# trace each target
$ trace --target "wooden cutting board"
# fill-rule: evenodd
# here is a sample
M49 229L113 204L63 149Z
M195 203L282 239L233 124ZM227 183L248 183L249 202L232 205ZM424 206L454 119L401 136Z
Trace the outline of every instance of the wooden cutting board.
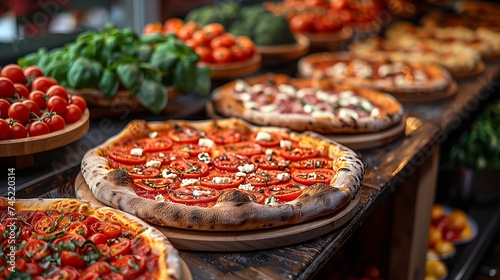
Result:
M241 231L224 232L216 231L197 231L152 225L162 232L177 249L199 251L247 251L267 249L291 245L307 241L330 232L340 227L351 219L356 213L360 205L361 191L345 206L334 213L299 224L288 226L264 229ZM75 182L75 191L77 198L95 203L102 204L94 197L80 172L77 176Z

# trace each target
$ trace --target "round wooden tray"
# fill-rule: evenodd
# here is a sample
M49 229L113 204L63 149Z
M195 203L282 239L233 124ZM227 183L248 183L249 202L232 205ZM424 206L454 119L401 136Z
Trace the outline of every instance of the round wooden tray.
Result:
M479 75L484 72L485 68L485 64L483 61L479 61L476 65L471 71L465 72L456 72L450 71L450 73L454 79L465 79L477 77Z
M315 34L317 33L299 33L305 35L309 39L311 48L312 49L334 50L338 48L339 43L344 42L350 39L353 35L353 29L349 26L345 25L340 31L333 33Z
M458 91L458 87L457 82L453 80L448 87L444 90L436 92L421 92L423 93L415 92L410 94L404 93L389 93L393 95L397 100L403 103L428 103L443 100L455 95Z
M255 72L260 69L262 57L260 53L256 52L253 57L248 60L244 61L233 62L221 64L205 64L210 67L211 71L211 79L229 79L247 75Z
M246 251L267 249L291 245L313 239L317 237L330 232L338 228L350 220L358 210L361 198L361 191L359 191L355 197L345 206L334 213L317 218L300 224L273 228L254 230L229 232L209 231L197 231L152 225L162 232L177 249L185 250L204 251ZM75 179L75 193L77 198L102 205L93 195L90 190L83 177L80 172Z
M180 260L181 274L181 280L192 280L193 278L190 270L188 266L185 261L181 258Z
M267 65L272 64L283 61L288 61L300 58L301 57L309 52L310 45L310 41L305 35L301 34L294 34L297 42L294 44L283 45L267 46L256 46L257 50L258 50L262 57L262 63Z
M89 112L88 108L77 122L68 125L63 129L43 135L32 137L8 140L0 140L0 157L24 156L55 149L73 142L79 139L86 134L89 128Z
M114 97L110 98L106 96L103 92L98 89L92 88L86 88L88 89L72 90L75 94L80 96L84 98L87 102L88 106L93 106L106 107L119 106L127 106L134 107L141 106L136 98L130 95L129 91L123 90L118 90ZM167 87L168 91L168 100L172 100L182 95L171 86Z

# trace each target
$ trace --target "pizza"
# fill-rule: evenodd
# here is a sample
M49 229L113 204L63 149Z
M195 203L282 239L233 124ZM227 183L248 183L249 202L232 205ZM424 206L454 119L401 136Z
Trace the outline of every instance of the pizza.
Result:
M314 133L299 134L282 128L268 127L255 127L238 119L222 120L147 122L140 120L131 121L123 131L87 153L82 160L82 174L92 193L99 201L132 214L148 222L163 226L194 230L217 231L239 231L297 224L320 216L330 214L346 205L358 193L365 166L352 150Z
M481 12L483 13L479 15L474 13L460 13L443 11L439 10L435 10L428 12L422 17L420 21L422 25L432 27L462 26L466 26L473 29L482 28L486 28L492 30L496 32L500 32L500 18L498 18L498 14L490 14L490 12L495 10L490 8L488 13ZM486 7L486 2L480 2L483 7Z
M298 71L301 77L310 78L329 78L336 83L345 83L373 89L394 94L407 93L433 92L442 91L446 89L451 85L452 79L448 71L441 66L433 64L398 62L381 57L364 58L355 56L347 52L341 52L333 53L329 52L311 54L299 60L298 65Z
M224 85L216 90L212 95L212 105L215 113L224 117L238 117L258 125L265 125L285 127L297 131L313 131L326 134L343 133L368 133L382 131L398 124L402 121L403 107L393 96L376 91L350 85L334 83L327 79L293 79L288 76L279 74L268 74L244 79L237 80Z
M0 259L0 279L109 279L181 279L180 259L177 251L161 232L135 217L108 207L94 206L92 204L74 199L19 199L14 201L6 198L0 198L0 235L2 255Z
M373 37L361 42L356 42L349 45L349 50L355 54L364 57L381 56L386 57L393 61L398 61L414 63L433 63L442 65L449 70L452 76L473 72L482 64L481 56L477 51L470 47L459 42L453 42L445 43L430 39L420 39L413 36L402 36L398 38L386 39L378 37Z
M429 39L444 43L458 42L470 47L480 53L483 58L494 57L500 55L500 33L488 28L480 27L475 30L465 26L435 27L427 27L417 26L408 22L397 22L399 23L392 24L386 29L385 36L390 39L396 40L404 36L412 36L418 39L425 40Z

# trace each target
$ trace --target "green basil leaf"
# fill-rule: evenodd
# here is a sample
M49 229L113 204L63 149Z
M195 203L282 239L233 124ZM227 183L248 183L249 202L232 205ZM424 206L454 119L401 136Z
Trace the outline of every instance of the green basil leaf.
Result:
M137 92L135 96L141 104L154 114L158 115L164 110L167 105L168 101L168 95L167 88L163 86L163 85L152 80L144 80L139 87Z
M172 73L175 68L176 65L179 60L179 57L171 53L167 53L155 50L151 56L150 60L148 61L152 64L151 65L161 70L162 72L167 73Z
M69 61L67 60L54 60L45 68L44 73L44 75L47 76L55 78L59 83L63 83L66 81L70 67Z
M120 81L128 91L132 94L136 92L142 78L139 68L136 64L128 63L126 64L121 64L117 66L116 71L117 74Z
M141 44L137 51L137 57L140 62L145 62L149 61L150 58L153 50L153 48L151 45L145 44Z
M150 45L157 44L163 42L167 41L166 40L165 36L160 33L155 33L153 34L148 34L140 36L140 39L139 39L142 43Z
M143 75L144 79L153 80L159 83L163 82L162 81L162 74L161 70L148 63L141 63L140 65L139 63L139 68Z
M98 84L98 88L108 97L113 97L116 93L119 86L119 83L117 78L114 72L109 69L104 69L102 75Z
M67 75L68 85L73 88L77 89L86 88L94 88L98 84L102 70L102 66L97 62L84 57L80 57L74 62L69 70Z
M211 85L211 70L208 66L205 65L197 67L196 84L195 90L201 94L206 95L210 93Z
M196 64L185 61L181 61L177 63L174 71L174 78L173 85L175 89L184 94L190 93L194 89L196 85L197 77L197 68Z

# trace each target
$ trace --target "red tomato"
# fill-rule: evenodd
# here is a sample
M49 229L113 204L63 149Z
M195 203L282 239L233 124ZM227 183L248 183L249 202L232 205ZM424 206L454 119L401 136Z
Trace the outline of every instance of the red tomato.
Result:
M210 23L203 27L203 31L205 34L205 35L210 41L216 37L220 36L220 35L224 34L225 30L223 26L221 24L217 23Z
M14 83L18 83L23 84L26 82L26 78L21 67L19 65L15 64L9 64L2 67L0 74L1 76L9 79Z
M158 137L154 138L144 138L137 141L138 145L143 148L144 152L157 152L164 151L169 149L173 146L173 142L170 138L164 137Z
M14 86L14 83L8 78L4 77L0 77L0 97L11 98L13 97L16 92L16 90Z
M172 33L177 34L178 31L183 27L184 23L182 19L178 18L171 18L167 20L166 20L164 25L163 26L163 34Z
M342 24L331 17L327 15L321 15L323 16L318 16L314 18L313 23L313 28L315 32L320 33L328 33L340 31L343 27Z
M335 173L332 169L317 168L319 169L297 169L292 171L292 176L293 180L299 183L306 185L312 185L316 183L320 183L329 184Z
M269 140L265 140L261 139L257 140L257 134L259 133L254 133L251 137L250 139L254 141L258 144L264 147L272 147L280 145L280 142L283 138L279 135L275 133L271 132L265 132L270 135L270 139Z
M109 239L111 239L119 237L122 233L122 229L119 225L113 224L109 224L105 226L104 227L102 233Z
M108 237L102 233L95 233L89 237L89 240L93 242L97 245L98 244L106 244L107 242Z
M100 275L98 273L94 272L89 272L85 271L81 273L79 278L77 279L82 280L98 280L100 279Z
M25 272L31 275L32 277L41 275L43 271L43 269L38 265L34 263L26 263L26 267Z
M297 14L292 17L289 21L290 29L295 32L311 32L313 27L313 20L311 16L307 15L303 15Z
M126 148L119 146L118 147L112 148L108 153L108 157L111 159L121 163L133 165L140 165L145 164L146 160L146 156L144 154L139 156L140 155L136 155L130 154L130 150Z
M293 200L299 196L301 195L303 190L306 186L300 184L289 182L291 183L281 184L275 185L271 187L265 189L265 193L267 197L268 196L272 195L277 199L284 201L289 201Z
M242 141L244 142L240 142L231 144L227 144L222 147L225 152L232 153L236 153L245 156L250 156L254 155L259 154L262 152L262 147L258 144L254 142L250 141Z
M81 110L83 114L87 108L87 103L85 99L83 97L75 95L72 95L68 103L71 104L76 104Z
M8 139L16 139L23 138L27 137L27 131L24 125L18 122L16 122L14 121L10 126L10 131Z
M240 184L244 183L244 177L239 177L235 175L237 174L231 173L221 173L215 172L204 177L200 178L200 184L203 186L216 189L237 188Z
M158 168L150 167L146 167L148 168L142 169L135 168L128 172L132 179L144 179L153 178L159 175L160 174L160 170Z
M145 261L142 256L136 255L127 255L113 262L113 266L119 270L121 275L125 277L126 278L134 278L140 275L145 269Z
M203 152L207 152L211 149L205 146L201 146L197 144L191 144L187 143L177 148L180 150L180 151L189 153L189 155L195 157L199 155L199 154Z
M234 153L229 153L216 157L213 161L214 166L221 170L236 172L238 171L238 166L242 166L250 163L250 159L248 157L244 156Z
M196 31L200 28L198 24L194 22L187 22L177 33L178 38L183 41L187 40L187 39L191 38L195 31Z
M40 109L42 110L46 109L47 105L47 97L45 93L45 92L38 90L33 90L29 95L29 99L34 101L38 104Z
M169 168L172 172L176 174L181 178L198 178L204 176L208 173L209 169L208 165L202 162L196 160L192 160L184 159L182 160L177 160L170 163Z
M236 41L234 36L232 34L228 33L224 33L212 39L210 43L210 47L215 50L217 48L223 47L228 48L229 48L234 45L235 45Z
M206 46L198 46L194 48L194 50L200 57L200 61L207 63L213 63L214 61L212 56L212 52L210 48Z
M59 84L58 83L54 78L41 76L36 78L35 79L31 85L32 90L40 90L44 92L48 92L47 91L51 86L55 85Z
M36 232L41 233L45 233L50 229L51 229L54 224L55 220L49 216L46 216L44 215L34 223L33 228Z
M60 85L54 85L49 88L48 89L46 93L49 98L53 96L59 96L66 100L70 99L67 91L66 88Z
M68 103L67 105L67 100L57 95L54 95L48 99L47 104L47 109L49 112L53 112L63 116L67 109ZM80 109L78 106L76 108Z
M240 47L241 47L248 57L252 57L254 55L255 49L255 45L253 41L249 38L245 36L239 36L235 38L236 42L236 45Z
M28 66L23 69L24 74L27 79L29 79L33 80L38 77L40 77L44 75L42 70L37 66Z
M194 185L186 186L183 187L177 186L171 188L169 194L171 200L175 202L190 204L205 203L217 200L220 194L218 190L212 188L204 187L198 184Z
M66 235L56 239L52 242L55 246L59 246L57 245L65 243L71 243L73 239L74 240L80 243L84 243L86 239L82 235L69 233Z
M146 34L162 33L163 31L163 25L159 22L155 22L157 23L152 23L146 24L146 26L144 28L143 33Z
M283 157L277 155L271 154L273 155L258 154L260 155L255 155L251 157L251 162L257 166L259 168L269 170L283 170L289 167L289 161Z
M96 273L99 275L103 275L108 273L111 272L111 268L109 264L106 262L102 261L98 261L94 263L84 270L83 274L90 272Z
M195 47L199 46L196 42L196 41L191 38L187 39L184 42L186 45L192 49L197 48Z
M214 62L217 63L227 63L232 61L233 59L231 51L228 47L217 47L212 50L212 57Z
M167 132L167 136L169 137L176 142L183 143L197 143L198 141L201 137L201 132L197 130L194 128L186 126L175 126L177 127L173 128Z
M331 159L327 158L310 158L308 159L301 160L292 163L293 167L297 168L298 169L306 169L325 168L332 168L333 166L333 162Z
M30 117L30 108L25 104L21 102L16 102L11 105L8 110L8 116L13 119L23 124L27 123Z
M27 99L29 100L23 100L22 103L28 106L32 114L29 116L33 116L33 114L40 116L41 112L39 107L37 103L35 101L31 100Z
M50 128L48 124L42 121L34 121L29 127L28 132L31 137L36 136L42 135L50 133Z
M238 132L234 130L230 129L216 129L218 130L213 130L208 132L207 135L208 138L212 139L215 143L220 144L229 144L233 143L240 142L242 138L242 135Z
M116 259L117 257L126 255L130 253L131 249L131 243L130 239L126 238L118 238L115 243L111 244L110 249L110 255L111 259Z
M28 88L23 84L17 83L15 83L14 86L17 93L20 99L25 98L23 99L28 99L29 97L30 92Z
M284 172L276 170L264 170L260 169L255 171L255 175L249 176L247 176L246 182L251 184L256 187L263 187L277 184L285 182L289 180L290 180L290 176L278 175L281 174L285 174Z
M87 265L86 261L84 260L75 252L67 250L63 250L65 251L60 252L61 264L64 266L68 266L78 268L83 267Z
M149 245L145 239L139 236L135 236L137 237L133 238L131 242L132 242L131 247L132 254L145 255L151 254L150 253L152 248Z
M135 178L134 183L136 187L149 193L166 193L170 188L176 184L174 180L170 178L151 178L149 179L136 179Z
M182 159L186 159L190 157L189 153L188 152L178 151L165 151L163 152L159 152L148 155L150 160L158 160L162 162L162 165L167 164L175 160Z
M89 230L86 224L81 222L77 222L72 224L66 228L66 232L71 234L78 234L84 237L87 237L89 234Z
M206 34L203 30L199 29L193 33L191 39L194 42L195 46L207 46L209 45L211 41L210 40L206 35Z
M63 129L66 127L66 123L63 117L59 115L55 114L50 115L52 116L45 116L47 117L43 118L43 121L47 123L49 127L51 132Z
M91 232L94 233L102 233L102 231L104 227L106 224L100 221L97 221L93 223L89 226Z
M248 59L251 57L247 51L243 48L238 45L234 45L230 47L231 55L233 59L233 61L243 61Z
M76 122L82 117L83 113L79 107L75 104L68 104L65 113L62 115L67 124L70 124Z
M8 117L8 110L11 104L10 102L5 99L1 98L0 99L0 118L2 118L4 119Z
M47 246L47 242L42 240L36 239L30 239L23 248L24 254L25 256L29 256L31 258L36 261L38 261L52 253L50 247Z
M318 150L312 148L300 147L297 147L289 149L283 147L280 151L280 155L287 159L294 161L297 161L305 159L312 158L317 156L319 152Z
M7 139L10 133L10 127L8 123L3 119L0 118L0 140L4 140Z
M75 268L71 266L64 266L64 267L60 269L49 275L48 274L47 280L57 280L61 279L68 280L75 280L79 278L79 273L76 268Z

